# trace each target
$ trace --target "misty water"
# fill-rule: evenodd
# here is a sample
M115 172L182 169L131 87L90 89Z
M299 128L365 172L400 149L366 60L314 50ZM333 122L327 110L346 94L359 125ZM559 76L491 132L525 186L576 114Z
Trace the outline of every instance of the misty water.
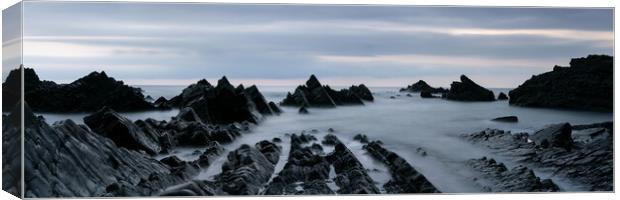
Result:
M234 150L242 144L254 144L261 140L270 140L275 137L281 138L283 149L280 160L276 166L276 173L283 168L288 156L289 139L285 134L305 132L309 134L315 134L320 141L329 128L334 128L334 134L347 145L360 160L379 187L390 179L386 167L372 159L362 148L362 144L351 139L358 133L366 134L370 140L382 140L385 148L400 155L419 171L442 192L456 193L467 192L481 192L481 187L473 183L474 174L463 164L468 159L490 156L512 168L517 165L509 159L489 153L486 149L475 146L460 138L459 135L483 130L489 128L495 128L517 132L533 132L548 124L566 122L573 124L586 124L613 120L613 113L591 112L509 106L507 101L483 102L461 102L438 99L421 99L418 93L412 93L412 98L403 93L398 92L398 88L371 88L375 97L375 102L366 102L366 106L341 106L334 109L325 109L311 108L308 115L299 115L296 108L282 107L284 113L278 116L268 116L258 125L231 144L224 145L227 151ZM170 98L180 93L185 86L141 86L145 93L155 99L161 96ZM121 114L132 120L151 118L166 120L177 114L178 110L154 111ZM268 101L280 102L285 96L287 91L292 91L294 86L289 87L258 87ZM585 189L559 177L554 177L544 170L533 168L537 176L544 178L551 178L564 191L577 191ZM226 153L195 178L210 180L221 171L221 164L225 161ZM74 114L53 114L39 113L44 115L48 123L69 118L79 123L86 113ZM179 148L171 152L185 160L195 160L199 156L193 153L196 149L205 150L200 148ZM505 123L489 121L490 119L508 115L518 116L519 123ZM427 156L422 156L416 152L419 147L427 151ZM501 91L507 93L508 89L493 89L496 95ZM160 155L155 158L162 158L168 155Z

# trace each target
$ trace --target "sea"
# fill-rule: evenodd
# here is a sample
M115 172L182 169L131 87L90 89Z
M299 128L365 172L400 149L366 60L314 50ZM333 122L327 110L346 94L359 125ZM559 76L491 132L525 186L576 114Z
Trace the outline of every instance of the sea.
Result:
M506 164L509 169L519 164L508 158L493 154L484 148L470 144L462 139L459 135L477 132L490 128L507 130L513 133L527 132L532 133L549 124L567 122L574 125L613 121L613 113L580 111L542 108L529 108L508 105L508 101L482 102L466 102L452 101L436 98L421 98L418 93L412 93L411 98L396 87L370 87L375 98L374 102L365 102L365 106L342 106L332 109L310 108L307 115L298 114L297 109L290 107L282 107L283 113L277 116L269 116L233 143L224 146L228 152L244 144L254 144L261 140L270 140L276 137L282 138L282 154L276 168L276 172L282 169L288 157L288 134L304 132L315 135L320 141L330 128L334 130L334 134L345 143L369 171L370 175L379 187L390 179L387 167L372 159L362 148L363 144L351 139L357 134L365 134L372 140L381 140L386 148L399 154L420 172L442 192L455 193L484 192L481 185L475 183L479 177L465 165L466 160L474 158L491 157ZM136 86L143 89L144 93L156 99L161 96L169 99L179 94L185 86ZM582 191L588 189L560 177L556 177L548 170L531 167L540 178L550 178L564 191ZM257 86L268 101L280 102L290 92L294 90L296 86ZM168 120L177 114L179 110L120 113L131 120L151 118L162 120ZM47 113L37 113L44 116L49 125L58 120L70 119L83 124L83 118L89 113L58 114ZM195 179L211 180L221 172L221 166L226 160L225 153ZM202 148L178 148L169 153L176 155L185 160L194 160L199 156L194 152ZM518 116L519 123L510 123L494 122L489 119L511 115ZM508 88L492 88L496 96L500 92L508 93ZM169 154L154 156L159 159L170 155ZM419 152L426 152L425 157Z

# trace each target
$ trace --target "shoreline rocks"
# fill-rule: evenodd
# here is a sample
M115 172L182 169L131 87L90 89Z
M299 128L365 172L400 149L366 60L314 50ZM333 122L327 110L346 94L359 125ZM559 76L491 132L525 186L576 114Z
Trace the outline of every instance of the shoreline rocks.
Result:
M437 193L441 192L420 173L401 157L394 153L382 147L380 143L373 141L363 147L365 149L369 152L371 156L387 165L393 178L389 182L384 185L384 187L388 193L396 194L399 193Z
M542 180L536 176L532 170L522 165L516 166L509 170L505 165L494 160L484 157L479 159L471 159L466 162L467 166L482 174L485 178L489 179L494 183L483 186L489 190L488 192L555 192L559 191L558 186L551 181L553 180L547 179Z
M464 139L473 143L490 149L495 153L511 157L519 163L526 165L530 168L535 167L552 171L555 176L568 178L570 180L585 186L584 190L593 191L613 191L613 147L612 130L605 128L602 124L570 126L566 123L547 126L531 136L527 133L512 133L501 130L494 129L490 129L470 134L463 135ZM578 139L582 136L571 134L575 131L587 133L587 139ZM579 127L579 130L571 127ZM599 130L603 128L602 132Z
M423 80L419 80L419 81L411 85L409 85L405 88L401 88L400 91L401 92L419 92L438 93L447 93L448 91L449 90L441 87L437 88L435 88L429 85L424 81Z
M504 122L513 123L517 123L518 121L518 117L516 116L506 116L502 117L498 117L491 120L491 121Z
M509 103L513 105L531 107L541 107L571 109L583 110L602 111L609 112L613 111L613 57L605 55L590 55L584 58L573 58L570 62L570 67L555 66L552 71L533 76L515 89L509 92L510 99Z
M24 98L29 104L32 110L36 112L85 112L96 111L104 107L109 107L118 111L136 111L160 109L146 100L140 88L137 88L126 85L122 81L118 81L113 78L108 76L105 72L93 72L69 84L56 84L56 82L40 80L34 69L28 68L24 68L24 79L25 85L24 94ZM10 72L3 86L15 84L11 82L17 79L11 77L20 75L19 68ZM6 102L3 106L9 108L14 105L6 106L12 102ZM161 107L163 110L167 107ZM3 89L3 95L5 94Z
M477 84L473 81L464 75L460 75L460 82L456 82L456 81L452 83L448 93L446 95L447 100L467 101L495 101L495 97L493 92Z
M339 91L333 90L328 85L323 86L315 76L311 75L304 85L298 86L292 94L289 92L284 100L279 104L285 106L293 106L300 107L304 106L311 107L322 107L331 108L342 105L363 105L365 101L373 101L374 99L370 90L363 84L356 86L352 86L348 89L343 89Z

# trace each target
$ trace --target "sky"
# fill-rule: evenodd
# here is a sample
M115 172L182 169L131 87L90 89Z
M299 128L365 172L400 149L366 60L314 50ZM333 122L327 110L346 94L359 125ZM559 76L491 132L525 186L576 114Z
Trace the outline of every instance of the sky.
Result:
M186 85L205 77L212 82L225 74L234 84L281 85L299 85L313 73L325 84L337 85L366 84L372 86L405 86L422 79L434 86L447 86L464 74L485 87L498 88L514 88L533 75L552 70L554 65L567 66L571 58L613 53L613 9L462 7L295 5L189 4L26 2L24 6L23 25L23 61L26 67L34 68L42 79L68 83L93 71L104 71L109 75L133 85ZM3 47L10 47L13 40L3 38Z

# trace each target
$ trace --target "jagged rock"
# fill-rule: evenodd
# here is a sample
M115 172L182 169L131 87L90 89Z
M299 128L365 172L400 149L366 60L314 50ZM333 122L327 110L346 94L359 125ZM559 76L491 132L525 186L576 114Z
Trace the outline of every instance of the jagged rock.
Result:
M221 190L227 194L234 195L254 195L258 194L259 190L270 178L274 170L275 165L262 153L257 149L246 144L229 153L227 162L222 165L222 173L217 178L217 182L222 186Z
M21 121L22 117L21 112L21 103L17 103L12 106L12 111L7 115L2 114L2 189L7 192L17 197L21 197L22 185L21 181L22 181L21 171L22 167L22 152ZM27 121L31 121L34 119L25 118L25 123L33 123ZM24 113L31 113L31 111L27 110ZM27 105L23 109L29 109Z
M258 142L255 146L273 165L277 164L281 152L281 148L275 144L266 140L265 140Z
M103 136L111 139L116 145L134 150L143 150L150 154L157 154L161 149L157 135L148 135L137 126L129 120L123 117L110 108L104 107L98 111L84 118L84 123L90 127L95 132Z
M503 163L499 163L494 160L485 157L478 159L469 159L466 164L483 175L483 176L492 181L493 182L485 187L490 187L492 192L555 192L559 191L558 186L553 183L550 179L546 179L542 180L534 174L532 170L524 166L517 166L509 170Z
M175 171L170 167L146 155L115 145L113 141L93 132L69 120L56 122L51 128L42 118L35 117L28 107L24 116L26 120L24 155L25 159L25 198L85 197L122 196L146 196L153 195L164 188L184 182L198 173L197 168L188 168L181 171Z
M353 139L356 140L360 141L360 143L367 143L369 142L368 137L364 134L359 134L355 135Z
M176 118L184 121L193 122L203 122L200 118L196 113L193 108L189 107L186 107L182 109L181 110L177 115Z
M197 161L200 166L204 168L208 167L211 163L224 152L224 149L218 142L214 141L210 141L205 149L205 150L199 157Z
M255 85L253 85L246 89L245 90L246 95L252 100L252 102L256 105L256 109L262 114L268 114L266 115L276 114L276 113L268 103Z
M334 151L327 156L327 159L331 162L334 167L335 172L337 176L333 179L339 188L336 192L339 194L380 194L379 189L374 185L374 181L372 179L367 173L365 168L350 150L341 142L337 139Z
M613 145L611 137L611 130L606 129L604 134L586 141L573 142L570 150L563 148L540 148L540 145L533 141L528 133L512 133L501 130L490 129L475 133L462 135L465 139L473 143L486 147L499 154L512 157L519 162L531 166L541 167L554 172L554 176L559 177L564 177L570 180L585 186L584 190L599 191L613 191ZM591 127L595 129L599 129L601 124L593 125L580 125L577 127L585 127L579 131L586 131ZM555 129L561 135L567 133L560 133L566 128L564 124L558 124Z
M542 129L537 131L532 135L530 137L534 142L544 148L553 147L558 147L570 150L572 147L573 141L571 135L571 125L567 123L563 123L561 124L555 124L549 125Z
M272 139L272 142L277 143L279 143L283 141L278 137L276 137Z
M501 92L500 92L497 98L497 100L507 100L509 99L507 95L505 93Z
M493 92L477 84L470 79L464 75L461 75L460 82L453 82L449 91L445 97L450 100L465 101L494 101L495 99Z
M506 116L502 117L498 117L491 120L493 121L504 122L511 122L515 123L518 122L518 117L516 116Z
M390 170L392 178L389 182L384 185L385 190L389 193L435 193L440 192L439 190L405 160L396 154L384 148L378 143L373 141L363 147L370 153L370 155L374 158L386 164Z
M283 112L282 111L274 102L269 102L269 106L273 111L275 114L279 114Z
M217 87L213 87L209 82L203 79L185 88L182 93L170 100L175 105L181 107L191 107L202 120L214 124L226 124L247 121L257 124L262 117L261 111L264 115L272 113L270 108L264 100L265 99L255 86L246 89L241 85L236 88L232 86L225 76L218 81ZM257 107L256 103L260 103L260 111Z
M513 105L533 107L544 107L588 110L613 111L613 57L604 55L590 55L585 58L575 58L570 60L570 67L565 67L555 66L553 71L533 76L515 89L509 92L510 99L509 103Z
M328 86L323 86L314 75L311 75L305 85L301 85L296 88L293 94L288 93L286 98L281 103L281 105L288 106L297 106L304 107L302 106L315 107L334 107L338 105L356 104L363 105L363 100L373 101L374 99L371 92L366 86L362 84L358 86L352 86L348 89L344 89L337 91Z
M41 81L33 69L29 68L24 68L24 79L25 85L24 94L24 98L33 110L39 112L85 112L96 111L105 106L118 111L134 111L154 109L157 108L146 100L140 88L135 88L124 84L123 82L107 76L106 72L93 72L88 75L68 84L57 84L51 81ZM7 82L3 83L3 87L12 85L11 81L19 80L10 76L20 76L19 70L16 69L11 72L7 78ZM9 101L4 104L4 108L11 108L16 103ZM11 95L3 91L3 94ZM10 93L12 91L6 90Z
M326 181L329 177L330 163L323 157L314 153L310 147L302 147L302 144L307 143L308 139L303 139L304 136L298 136L295 134L291 134L291 148L288 160L283 169L272 180L265 189L264 194L269 195L277 195L294 194L298 195L309 194L333 194L334 192L327 186Z
M411 85L410 85L405 88L401 88L400 91L401 92L422 92L424 91L430 93L444 93L448 92L448 90L441 87L437 88L432 87L422 80L419 80L419 81Z
M301 106L303 107L300 107L298 113L303 114L309 114L309 112L305 106Z
M168 104L168 100L164 97L162 96L160 97L156 100L153 102L153 104L156 108L165 109L170 109L171 107L172 106Z

